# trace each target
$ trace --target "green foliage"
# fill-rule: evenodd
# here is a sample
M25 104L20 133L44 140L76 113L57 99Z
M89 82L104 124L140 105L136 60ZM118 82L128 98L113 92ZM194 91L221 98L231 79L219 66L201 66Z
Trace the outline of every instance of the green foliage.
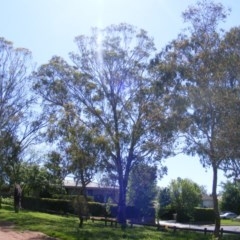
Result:
M172 133L173 129L167 126L170 108L162 101L163 97L156 97L152 90L152 77L149 72L148 63L155 50L153 40L148 36L147 32L127 24L110 25L104 29L93 29L91 36L79 36L75 39L79 52L69 54L74 67L59 57L53 57L48 64L42 65L35 74L36 79L34 89L43 99L45 117L49 119L49 136L54 140L58 140L59 145L63 147L64 141L68 141L67 149L74 163L73 167L74 173L84 186L92 177L91 170L96 170L96 159L101 168L117 176L120 192L119 201L120 209L125 209L126 203L126 193L129 175L134 164L143 161L153 162L161 160L163 156L169 155L172 145L171 143L174 137ZM124 213L120 212L125 223ZM159 105L155 103L156 98ZM98 37L101 32L101 38Z
M11 197L2 197L2 204L13 206L14 205L13 198Z
M156 188L157 172L157 168L154 166L147 166L149 165L143 163L139 163L139 164L134 166L130 175L128 190L127 201L128 204L133 206L138 209L139 209L141 215L146 215L151 207L153 207L153 201L155 200L157 191Z
M63 240L88 240L92 239L105 240L121 240L125 239L138 240L138 239L145 240L211 240L213 239L211 234L203 235L205 234L185 231L177 231L174 233L170 229L163 231L156 231L156 227L135 227L131 228L127 227L123 232L120 227L114 228L108 226L104 226L104 222L95 222L89 221L85 222L84 227L81 229L78 228L78 218L69 216L67 217L51 214L27 211L26 210L22 211L18 214L16 214L10 209L4 205L1 211L1 221L12 222L17 229L22 231L27 230L42 232L46 234L51 237ZM221 240L235 240L239 239L239 236L224 235Z
M160 69L160 80L164 81L169 78L178 83L175 93L176 94L175 101L177 101L176 108L177 123L181 131L185 137L185 142L184 153L192 155L198 155L203 167L210 166L213 171L212 193L216 220L216 226L214 235L218 238L220 227L220 223L219 210L217 196L217 180L218 170L224 166L227 168L231 165L227 162L237 161L239 153L238 149L239 143L239 115L240 91L239 76L240 72L239 63L240 55L238 46L239 44L239 29L232 30L228 33L219 30L219 26L226 18L229 12L222 4L204 0L200 0L194 5L189 7L183 14L183 20L189 24L187 30L183 33L179 34L178 38L174 40L160 53L155 61L156 66Z
M86 186L92 179L96 171L98 166L97 162L100 157L101 151L103 144L98 142L96 138L97 133L90 123L83 124L82 116L82 104L79 104L71 93L68 84L73 82L75 77L82 77L82 75L76 71L65 61L59 57L53 57L48 64L41 66L35 76L37 80L33 88L44 98L43 113L44 118L46 118L48 122L44 136L47 141L55 143L58 147L58 152L54 151L48 154L48 160L46 166L50 167L49 170L56 176L58 180L62 180L66 175L70 173L74 175L76 180L82 184L82 194L86 195ZM85 119L89 119L87 115Z
M158 219L163 220L173 220L173 214L176 214L176 210L174 209L173 208L171 205L169 205L158 209L157 216Z
M74 67L59 57L53 57L48 64L42 65L34 76L34 88L43 100L43 119L48 121L46 136L48 141L55 142L62 154L53 152L45 168L24 164L21 155L26 147L32 140L31 135L39 129L39 121L32 121L33 113L29 114L29 108L33 99L29 90L27 64L31 56L27 49L15 49L11 43L0 37L0 85L2 86L0 94L0 187L5 183L23 182L25 193L32 196L50 196L61 192L61 181L68 171L72 171L83 187L91 180L98 166L107 171L115 181L117 175L120 192L119 204L124 210L126 205L125 198L128 186L133 189L129 192L129 202L139 208L145 215L154 195L152 189L148 185L151 181L142 182L138 175L134 177L131 173L137 163L159 161L172 152L175 130L180 129L186 138L185 154L198 154L204 167L211 166L213 170L213 195L216 220L216 231L220 226L220 220L218 216L217 185L217 173L219 168L230 171L232 176L239 176L239 151L240 127L239 118L240 90L239 86L240 66L240 28L236 27L226 33L218 30L218 24L226 18L228 14L223 5L203 0L188 8L183 14L184 21L190 23L189 31L181 34L161 52L149 67L149 58L155 51L154 44L145 31L126 24L112 25L102 30L94 29L91 37L79 36L76 40L79 52L70 54ZM197 197L193 197L192 189L184 190L185 186L176 186L177 190L172 188L172 208L178 209L178 216L184 218L192 218L192 206L197 203ZM221 206L240 213L238 206L239 196L238 189L228 185ZM143 185L142 189L135 188L134 178ZM148 189L147 193L137 194L143 189ZM148 176L142 175L142 179L149 179ZM68 168L68 159L72 168ZM161 199L160 206L166 200ZM67 159L66 165L62 160ZM190 206L187 210L186 203Z
M106 209L106 205L101 203L95 202L87 202L83 196L76 196L73 198L68 200L58 199L37 198L31 197L24 197L22 201L22 205L23 209L33 210L36 211L53 213L60 214L72 214L79 215L80 212L84 216L91 216L104 217L106 216L117 217L118 208L116 204L109 204L107 213ZM126 215L128 219L138 219L140 220L142 216L137 208L130 206L126 206ZM148 208L145 214L146 220L148 217L152 219L155 215L155 208ZM12 199L8 204L13 205ZM4 204L8 200L3 200Z
M160 209L162 207L168 206L171 202L170 189L167 187L163 188L160 188L159 190L158 197L159 205Z
M83 223L84 217L88 216L89 214L88 204L86 198L82 195L80 195L78 196L72 200L72 205L74 209L74 213L78 216L80 221L79 223L79 227L83 227Z
M21 157L20 159L20 154L22 150L19 142L16 135L10 132L7 132L1 131L0 138L0 177L0 188L3 183L7 183L11 185L15 183L20 181L20 169L22 161Z
M27 164L27 163L22 165L21 172L21 176L22 182L21 180L23 191L25 196L40 197L50 198L53 194L64 194L65 190L62 187L62 183L59 182L59 179L55 178L52 174L46 167L42 167L37 164Z
M175 180L172 180L169 187L170 191L171 201L172 208L176 210L177 216L177 220L181 222L181 221L185 222L193 219L194 208L200 205L202 201L201 189L197 184L192 181L188 179L183 179L179 178Z
M52 197L54 199L70 200L72 200L78 196L79 195L75 195L61 194L53 194ZM92 196L87 196L87 202L95 202L92 200L94 200Z
M80 210L83 215L88 216L86 215L99 216L106 216L106 212L105 205L100 203L94 202L87 202L82 198L84 197L74 196L74 198L66 200L60 199L35 198L33 197L24 197L22 201L22 207L25 209L37 211L54 213L63 214L75 214L79 215Z
M3 184L0 188L1 196L5 198L10 197L12 195L13 191L12 187L14 187L9 185L10 184Z
M25 209L33 210L35 211L50 212L62 214L65 213L74 213L72 205L70 200L66 200L54 199L43 198L27 197L25 196L22 200L22 207Z
M76 125L75 127L71 126L69 130L70 132L69 137L67 140L70 145L67 149L67 155L71 161L70 170L74 175L76 180L80 182L82 187L82 193L86 198L86 186L92 179L97 170L98 166L98 156L101 152L100 145L96 144L95 137L95 132L89 130L83 126Z
M111 214L111 208L112 202L111 198L108 198L106 205L106 213L109 217Z
M106 216L106 210L104 204L99 203L95 202L88 202L88 204L89 214L93 216Z
M67 160L66 156L62 156L61 153L60 153L56 151L51 151L46 155L46 159L44 165L44 166L47 170L51 179L51 184L59 186L62 186L63 181L70 170L69 169L69 164Z
M212 224L215 222L215 214L213 209L211 208L195 208L194 210L194 214L193 216L194 222L198 222L197 223L201 222L205 223Z
M29 146L35 142L36 138L36 133L40 128L44 120L38 121L38 115L34 110L33 106L35 103L30 84L30 74L32 69L31 64L31 52L24 48L15 48L11 42L4 39L0 36L0 100L0 161L0 188L2 184L9 184L11 187L15 182L20 183L21 179L21 175L20 171L21 165L24 161L23 156Z
M237 181L237 183L233 183L229 181L222 185L223 189L221 202L220 203L220 207L222 211L231 211L237 214L240 214L240 204L239 206L240 198L240 185Z

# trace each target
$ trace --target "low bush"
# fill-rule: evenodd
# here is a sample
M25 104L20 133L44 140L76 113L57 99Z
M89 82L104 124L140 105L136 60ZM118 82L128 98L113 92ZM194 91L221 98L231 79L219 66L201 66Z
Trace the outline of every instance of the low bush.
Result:
M11 205L12 207L14 203L13 198L14 197L2 197L1 200L2 204Z
M214 210L211 208L195 208L194 211L194 220L195 222L199 222L214 223L215 221L215 217Z
M76 206L72 203L74 203L74 199L68 200L70 199L57 199L41 198L27 197L22 198L22 207L25 209L49 213L66 214L76 214ZM87 202L88 214L92 216L111 217L117 217L118 210L118 206L115 204L110 204L107 210L107 205L97 202ZM155 208L149 208L145 217L141 215L139 210L133 206L126 206L126 215L128 219L137 219L140 221L143 217L146 221L150 221L150 219L155 219Z
M32 197L24 197L22 201L22 207L25 209L36 211L45 212L53 212L61 214L67 214L65 213L75 214L74 208L72 202L73 204L73 198L72 200L58 199L36 198ZM106 210L104 205L100 203L94 202L88 202L88 204L89 214L95 216L106 216Z
M64 213L74 213L73 207L71 205L71 201L69 200L56 199L40 198L28 197L24 197L22 200L22 207L25 209L37 211L46 212Z
M105 206L103 204L96 202L88 202L88 204L89 214L93 216L105 216L107 215Z
M173 214L176 214L176 212L170 205L168 206L167 206L163 208L161 208L158 210L157 217L162 220L173 220Z
M184 223L188 222L193 221L193 218L192 214L190 215L191 214L183 209L179 210L177 212L176 218L177 222Z
M77 197L79 196L77 195L70 195L58 194L54 194L52 197L52 199L57 199L68 200L72 200ZM91 196L87 196L87 201L89 202L93 202L93 197Z

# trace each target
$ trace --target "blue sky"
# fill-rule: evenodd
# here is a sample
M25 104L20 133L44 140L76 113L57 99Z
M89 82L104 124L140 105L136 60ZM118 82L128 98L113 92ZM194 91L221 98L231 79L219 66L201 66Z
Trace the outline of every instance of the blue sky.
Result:
M197 2L193 0L92 0L0 0L1 7L0 20L0 36L8 40L13 42L15 47L23 47L32 51L34 61L39 65L45 63L54 55L59 55L67 59L69 52L77 50L74 41L75 37L82 34L86 35L90 34L91 27L96 27L103 28L111 24L118 24L123 22L134 25L147 31L149 36L153 37L157 49L159 50L166 44L177 36L177 34L185 27L180 14L190 5ZM211 169L206 170L202 168L197 157L192 157L180 155L176 157L168 159L165 162L169 169L168 174L159 183L160 186L167 186L171 179L175 179L178 177L184 178L188 177L197 183L206 186L209 193L211 192L212 174ZM224 6L232 8L231 13L223 27L226 30L233 26L239 26L240 1L236 0L219 0ZM226 181L222 173L220 173L219 182Z

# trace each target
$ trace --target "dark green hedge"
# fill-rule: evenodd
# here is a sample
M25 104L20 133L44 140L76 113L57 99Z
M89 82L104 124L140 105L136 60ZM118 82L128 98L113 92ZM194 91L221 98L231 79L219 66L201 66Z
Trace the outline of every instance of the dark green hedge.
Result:
M126 217L129 219L142 217L140 215L140 211L136 208L133 206L127 206L126 209ZM110 216L113 217L117 217L118 211L118 207L115 203L115 205L112 204L110 208L111 213Z
M22 200L22 207L25 209L36 211L47 212L51 213L66 214L66 213L75 214L74 208L73 208L72 204L72 200L56 199L40 198L28 197L24 197ZM88 204L89 214L95 216L106 216L106 210L104 205L100 203L94 202L88 202Z
M157 214L158 218L162 220L173 220L173 214L177 213L176 212L176 210L174 210L171 206L167 206L163 208L160 208Z
M211 208L195 208L194 211L194 221L197 222L214 223L215 221L215 217L214 210Z
M67 195L59 194L55 194L50 198L55 199L70 200L72 200L77 197L79 196L77 195ZM94 200L92 196L87 196L87 201L92 202L94 202Z
M29 197L24 197L22 200L22 207L25 209L44 212L60 214L76 214L73 207L72 200L60 199L37 198ZM106 211L107 206L104 204L96 202L88 202L88 211L89 215L94 216L101 216L116 217L118 212L118 208L116 204L111 204L110 207L110 213ZM126 215L128 219L140 219L144 216L141 216L140 211L133 206L127 206L126 209ZM153 208L149 208L148 215L143 217L150 218L148 217L154 218L155 216L155 212Z
M74 211L70 200L52 199L44 198L24 197L22 200L22 207L25 209L36 211L48 212L65 213L74 213Z
M88 202L88 204L89 214L93 216L106 216L107 212L106 214L106 209L104 205L100 203L96 202Z
M177 213L176 218L177 222L184 223L191 222L189 221L194 221L192 214L191 215L186 212L187 211L182 210L178 210Z

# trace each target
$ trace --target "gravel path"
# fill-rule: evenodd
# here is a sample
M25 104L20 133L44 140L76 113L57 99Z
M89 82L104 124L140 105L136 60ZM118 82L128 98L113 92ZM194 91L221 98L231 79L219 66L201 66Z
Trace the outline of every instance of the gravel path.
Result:
M56 240L56 239L49 237L44 234L40 232L26 231L18 231L13 229L14 225L12 223L2 222L0 224L0 240Z

